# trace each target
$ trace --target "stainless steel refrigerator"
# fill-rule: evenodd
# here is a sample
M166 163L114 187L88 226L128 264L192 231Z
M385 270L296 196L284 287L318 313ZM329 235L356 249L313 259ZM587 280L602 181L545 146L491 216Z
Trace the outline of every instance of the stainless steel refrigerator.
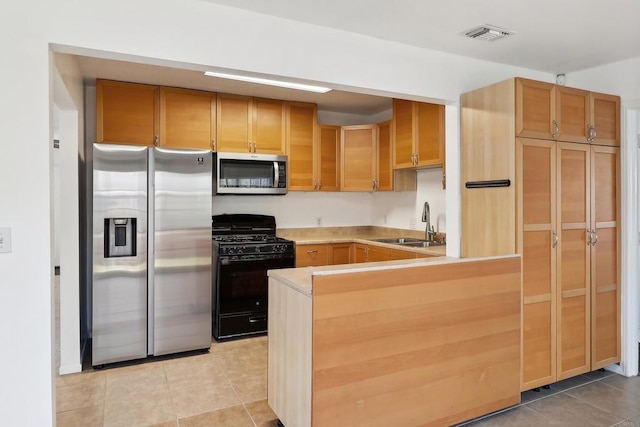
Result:
M92 366L192 350L209 348L211 343L211 247L212 153L204 150L182 150L106 144L93 144L93 224L92 321Z

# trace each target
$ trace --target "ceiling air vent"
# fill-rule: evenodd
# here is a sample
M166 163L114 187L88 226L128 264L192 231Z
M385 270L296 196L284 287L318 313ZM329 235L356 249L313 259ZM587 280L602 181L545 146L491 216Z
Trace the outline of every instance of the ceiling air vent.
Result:
M513 32L498 27L487 25L482 26L466 32L465 35L468 37L479 40L494 41L505 37L513 34Z

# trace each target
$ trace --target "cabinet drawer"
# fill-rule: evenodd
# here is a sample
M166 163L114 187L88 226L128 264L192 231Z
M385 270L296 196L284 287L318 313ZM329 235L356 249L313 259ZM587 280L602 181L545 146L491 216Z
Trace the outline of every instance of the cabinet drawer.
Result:
M296 245L296 267L317 266L328 265L329 245L327 244L311 244L309 245Z

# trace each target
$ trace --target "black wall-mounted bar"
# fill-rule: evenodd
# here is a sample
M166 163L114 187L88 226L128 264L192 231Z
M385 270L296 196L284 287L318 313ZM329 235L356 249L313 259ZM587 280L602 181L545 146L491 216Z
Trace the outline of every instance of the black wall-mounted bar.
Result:
M511 185L511 181L508 178L503 180L498 180L476 181L469 181L465 183L465 187L470 189L477 188L485 188L504 187L508 187Z

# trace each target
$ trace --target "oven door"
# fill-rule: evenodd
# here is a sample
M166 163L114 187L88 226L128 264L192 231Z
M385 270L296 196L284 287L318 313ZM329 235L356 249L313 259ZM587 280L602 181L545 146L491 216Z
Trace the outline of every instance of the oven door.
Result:
M219 339L228 338L262 333L266 332L267 324L268 280L266 270L284 268L293 268L295 264L293 255L279 255L267 258L263 256L230 257L220 257L216 265L217 269L215 295L214 338Z

